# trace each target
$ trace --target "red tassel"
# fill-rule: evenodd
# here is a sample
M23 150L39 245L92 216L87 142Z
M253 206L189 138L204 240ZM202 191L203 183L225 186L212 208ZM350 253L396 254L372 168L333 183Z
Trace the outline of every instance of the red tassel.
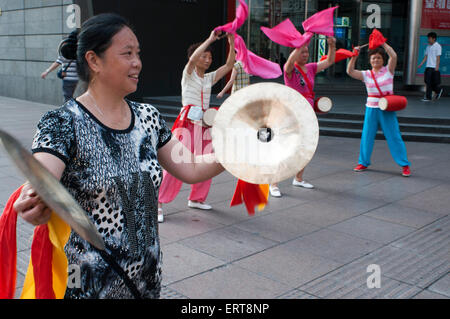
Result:
M13 205L20 195L23 185L13 193L8 200L4 209L3 213L0 217L0 299L13 299L15 294L16 280L17 273L16 269L17 259L16 235L17 213L13 208Z
M36 299L55 299L55 295L53 289L52 264L53 247L49 237L49 232L48 225L44 224L36 227L34 234L31 250L31 258L33 266L33 272L35 284L35 293Z
M262 204L267 204L267 200L258 184L254 184L243 181L239 179L231 202L230 206L240 205L244 202L246 208L249 215L255 215L255 207L256 207Z

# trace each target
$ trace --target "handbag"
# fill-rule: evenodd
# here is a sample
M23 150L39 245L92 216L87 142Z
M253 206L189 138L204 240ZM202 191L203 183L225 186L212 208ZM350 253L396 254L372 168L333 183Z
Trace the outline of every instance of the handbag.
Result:
M65 76L66 78L66 72L67 70L70 66L72 62L71 60L64 69L62 69L58 70L57 75L58 78L63 79L64 79Z

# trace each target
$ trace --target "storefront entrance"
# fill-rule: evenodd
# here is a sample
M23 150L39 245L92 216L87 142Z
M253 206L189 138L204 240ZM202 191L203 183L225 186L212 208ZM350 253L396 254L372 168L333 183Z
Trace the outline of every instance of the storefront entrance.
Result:
M301 24L308 17L321 10L334 6L340 6L335 12L335 36L337 40L337 48L352 50L353 46L367 44L373 28L380 30L397 53L398 57L396 72L397 81L402 79L405 59L405 50L407 42L407 22L408 2L387 0L375 1L345 0L334 1L328 0L248 0L250 11L250 17L240 31L250 49L257 54L278 62L282 65L289 55L292 49L280 46L269 40L260 30L260 26L272 27L288 18L292 21L299 31L303 32ZM317 83L332 83L338 85L355 82L346 75L346 61L342 61L318 75ZM309 46L311 62L317 62L326 53L327 47L326 36L315 35ZM364 48L356 64L358 69L368 69L367 55L368 49Z

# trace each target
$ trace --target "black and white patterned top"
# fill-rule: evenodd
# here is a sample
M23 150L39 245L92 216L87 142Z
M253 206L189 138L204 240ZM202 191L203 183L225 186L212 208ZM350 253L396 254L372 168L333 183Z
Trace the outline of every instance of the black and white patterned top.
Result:
M129 127L124 130L116 130L106 127L80 103L72 99L60 108L49 112L40 120L32 147L32 153L46 152L54 155L63 160L66 166L61 179L62 183L86 212L104 239L107 252L111 253L122 268L134 282L142 296L146 298L159 298L161 279L161 256L158 233L157 212L157 194L162 178L162 170L157 160L157 151L171 139L171 132L157 110L151 105L127 101L132 112L132 119ZM76 265L80 268L81 279L79 283L71 281L70 275L65 298L133 298L132 294L115 271L107 264L90 244L72 232L65 249L69 265Z

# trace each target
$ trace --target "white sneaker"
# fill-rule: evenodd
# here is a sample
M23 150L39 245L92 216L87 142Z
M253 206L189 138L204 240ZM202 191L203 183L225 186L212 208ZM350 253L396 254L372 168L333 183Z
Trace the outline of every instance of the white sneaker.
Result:
M203 203L191 201L189 199L188 203L188 207L201 209L204 210L210 210L213 208L210 205Z
M273 186L269 185L269 192L271 196L276 197L281 197L281 194L279 188L277 186Z
M158 223L163 223L164 221L163 209L162 208L158 208Z
M301 187L309 189L313 189L315 187L312 184L308 183L303 180L304 181L297 181L296 178L294 178L292 184L294 186Z

